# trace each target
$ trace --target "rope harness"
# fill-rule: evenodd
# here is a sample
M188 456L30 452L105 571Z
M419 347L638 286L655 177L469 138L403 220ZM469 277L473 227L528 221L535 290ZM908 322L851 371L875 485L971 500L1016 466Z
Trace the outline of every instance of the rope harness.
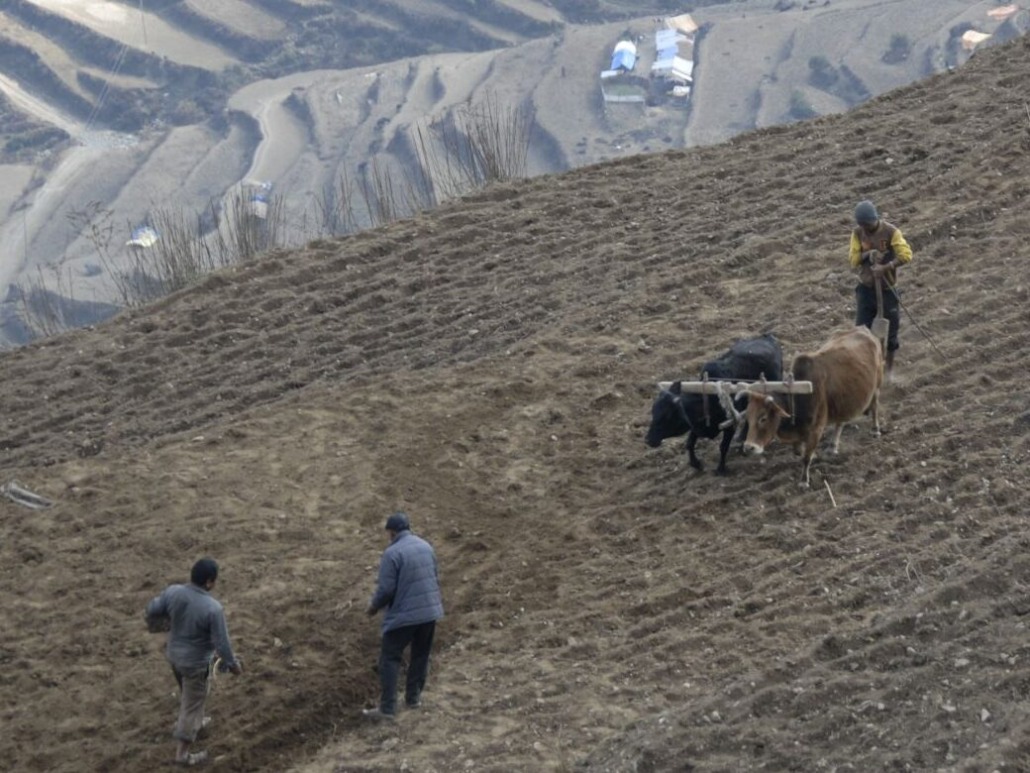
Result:
M708 401L707 400L707 393L703 391L702 394L703 414L706 428L711 426L711 421ZM706 370L702 374L702 384L704 385L703 389L707 389L708 379L708 374Z
M885 278L883 279L889 289L893 294L899 305L904 311L913 325L930 344L937 354L945 361L948 359L944 353L929 334L925 332L902 301L896 287Z

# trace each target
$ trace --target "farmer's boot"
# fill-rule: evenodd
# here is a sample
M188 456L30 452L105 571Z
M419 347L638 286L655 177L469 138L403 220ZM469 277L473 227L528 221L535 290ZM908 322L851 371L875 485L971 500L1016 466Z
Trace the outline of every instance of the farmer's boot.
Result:
M889 383L893 383L893 370L895 355L894 349L886 352L885 371L885 380Z

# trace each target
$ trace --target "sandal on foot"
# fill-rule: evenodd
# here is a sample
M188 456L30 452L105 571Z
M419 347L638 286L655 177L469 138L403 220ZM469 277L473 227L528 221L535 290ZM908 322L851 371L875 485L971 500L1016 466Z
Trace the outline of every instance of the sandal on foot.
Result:
M176 765L187 767L191 767L204 764L208 759L208 753L204 751L193 753L188 753L185 757L175 759L174 761Z

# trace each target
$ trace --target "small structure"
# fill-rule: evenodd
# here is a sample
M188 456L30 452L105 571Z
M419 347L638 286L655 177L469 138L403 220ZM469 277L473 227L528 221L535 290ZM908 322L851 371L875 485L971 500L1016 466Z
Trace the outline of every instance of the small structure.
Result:
M695 40L700 28L688 13L675 16L662 19L654 37L655 55L649 68L644 65L645 72L639 75L634 73L639 58L636 44L630 39L620 39L614 47L609 68L600 73L602 95L606 103L621 102L643 103L654 105L672 102L685 105L693 87L694 55ZM645 40L642 35L637 37L637 42Z
M125 245L132 250L143 250L151 247L159 240L159 234L155 229L150 226L138 226L131 231L130 238Z
M1019 9L1019 6L1015 4L1010 4L991 9L986 12L988 16L999 21L1007 19L1017 13Z
M262 220L267 219L269 202L273 185L271 181L259 181L245 180L241 185L245 207L247 214Z
M616 43L612 55L610 68L600 73L602 93L605 102L618 102L641 103L645 102L647 93L646 80L632 74L637 62L637 49L635 43L627 39L622 39Z
M668 28L679 32L684 35L692 38L697 32L699 28L697 24L689 14L682 14L677 16L666 18L665 23Z
M694 53L695 38L698 27L688 13L665 19L665 26L655 32L656 58L651 67L651 75L654 82L654 91L658 94L684 101L689 97L693 85Z
M964 50L968 51L972 51L980 44L991 37L992 35L974 30L968 30L961 36L961 43Z
M664 29L655 33L655 40L657 55L651 70L653 74L687 83L692 82L693 64L693 50L694 44L693 37L685 35L672 29Z
M635 44L631 41L627 40L621 40L615 45L611 60L610 71L623 72L629 72L633 70L635 66L637 58L637 52Z

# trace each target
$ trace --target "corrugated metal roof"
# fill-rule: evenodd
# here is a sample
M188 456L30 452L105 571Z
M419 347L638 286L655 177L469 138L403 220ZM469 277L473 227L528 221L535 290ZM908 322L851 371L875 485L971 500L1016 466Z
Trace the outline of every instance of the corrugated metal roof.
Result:
M651 68L652 72L673 78L687 81L692 80L693 61L684 59L681 57L675 56L671 58L661 59L653 63Z
M655 34L656 47L660 49L676 46L678 39L683 38L674 29L663 29L657 31Z

